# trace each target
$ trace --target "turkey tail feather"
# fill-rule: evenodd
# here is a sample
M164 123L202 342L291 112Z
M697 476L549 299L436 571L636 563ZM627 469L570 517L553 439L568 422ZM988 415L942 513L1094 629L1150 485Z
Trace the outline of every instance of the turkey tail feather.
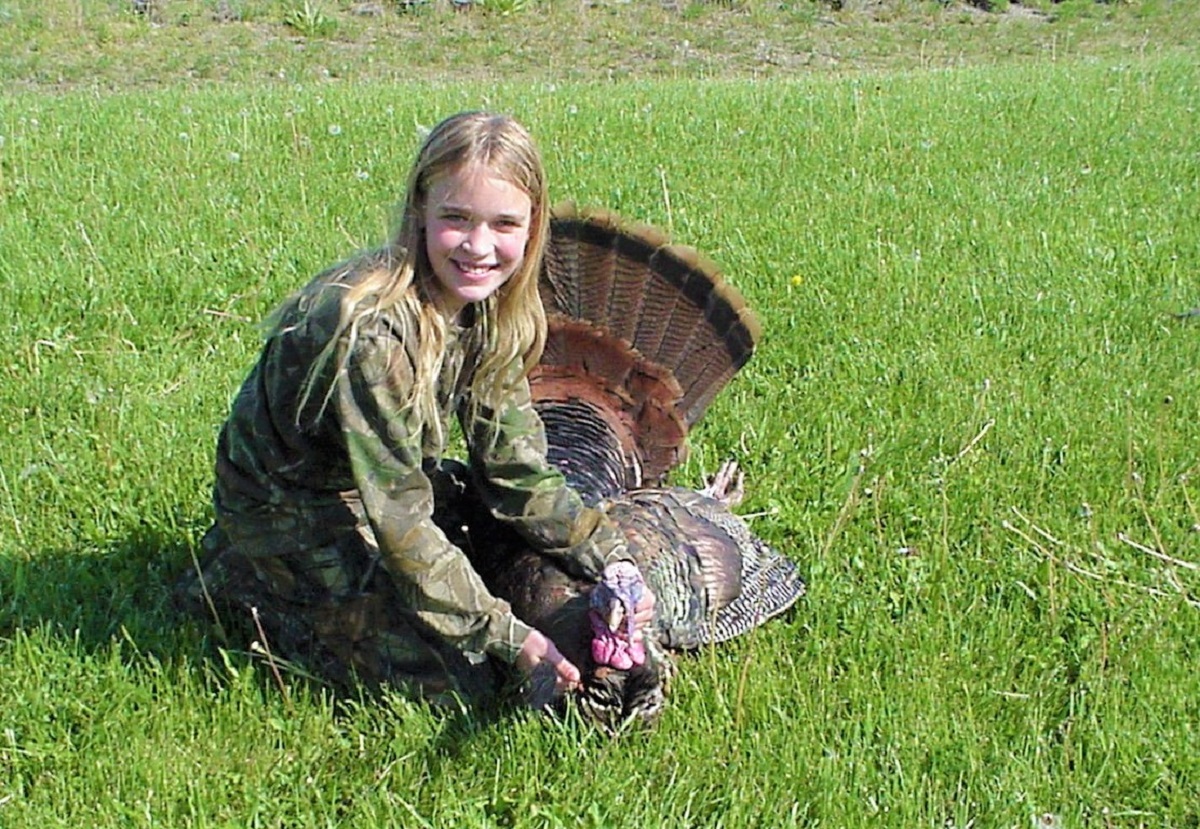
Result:
M628 416L628 431L616 435L627 454L639 456L642 477L626 479L626 487L660 483L668 470L684 458L686 433L702 416L716 395L751 356L762 328L738 291L723 280L715 264L690 247L669 244L664 234L649 226L627 222L608 210L580 210L567 203L555 210L540 282L541 297L547 310L549 337L539 374L530 379L542 414L562 400L560 389L544 384L542 378L576 372L581 363L589 363L584 372L600 382L608 397L626 395L633 401L622 409ZM601 355L619 355L616 368L596 369ZM572 323L591 325L590 344ZM560 437L548 431L552 444Z
M646 359L668 369L685 389L683 408L689 428L697 422L716 393L751 356L762 328L740 293L723 279L716 264L691 247L669 244L661 231L646 225L626 222L607 210L578 210L572 203L555 209L541 282L542 298L548 311L588 321L625 341Z

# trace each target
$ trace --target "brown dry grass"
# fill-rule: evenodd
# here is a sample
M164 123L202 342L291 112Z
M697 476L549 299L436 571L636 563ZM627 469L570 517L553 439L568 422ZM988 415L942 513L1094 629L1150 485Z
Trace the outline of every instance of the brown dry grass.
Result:
M449 82L526 80L542 82L656 78L791 78L811 73L919 70L1075 57L1111 59L1190 49L1187 33L1200 29L1200 4L1153 0L1113 4L1078 0L1011 3L988 13L969 5L923 0L846 0L837 11L824 1L663 4L654 0L579 2L575 0L484 0L494 5L456 12L438 3L405 11L398 4L291 0L159 0L152 14L136 15L125 0L92 3L76 0L0 0L0 80L7 89L45 91L84 88L115 90L228 82L256 84L444 79ZM523 7L506 14L496 10L503 2Z

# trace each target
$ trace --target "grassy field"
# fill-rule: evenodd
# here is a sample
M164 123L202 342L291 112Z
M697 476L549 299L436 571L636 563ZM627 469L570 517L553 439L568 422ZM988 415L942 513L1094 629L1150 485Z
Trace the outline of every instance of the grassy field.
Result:
M1168 3L1065 10L1104 38L1061 54L1041 47L1023 60L977 48L961 66L921 60L922 43L903 33L931 12L906 10L890 36L900 59L757 79L736 61L728 77L649 71L597 83L525 68L522 81L483 82L471 63L460 78L317 80L319 62L289 65L305 80L259 85L251 74L212 84L183 73L111 84L97 52L94 73L59 82L0 58L0 77L21 81L0 94L0 281L5 293L0 403L0 827L467 826L1200 827L1200 484L1200 318L1176 316L1200 305L1200 60L1173 28L1192 11ZM213 442L231 396L256 354L259 319L319 267L383 237L422 125L475 105L511 110L542 140L555 198L606 206L661 226L713 256L759 312L767 334L758 354L703 421L676 482L694 484L731 454L746 466L753 527L803 566L811 591L795 610L753 636L684 660L668 712L655 732L608 739L576 722L509 713L438 715L400 698L337 702L295 678L281 695L264 669L172 612L167 589L207 525ZM519 17L430 13L407 25L508 26ZM41 37L85 36L94 6L44 4L78 12L79 30L43 27ZM32 5L0 2L0 34L30 21ZM111 18L148 39L181 25ZM696 26L738 9L675 13Z

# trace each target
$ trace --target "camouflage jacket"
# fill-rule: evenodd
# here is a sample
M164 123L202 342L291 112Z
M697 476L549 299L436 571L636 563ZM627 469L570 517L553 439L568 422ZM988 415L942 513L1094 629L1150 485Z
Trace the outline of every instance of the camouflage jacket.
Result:
M386 248L320 274L284 315L236 397L218 440L214 499L218 521L245 555L279 556L332 543L339 533L357 532L379 555L404 599L427 625L467 653L489 653L511 663L529 631L504 602L490 594L465 556L433 522L434 494L421 462L442 457L450 418L457 413L467 445L470 465L489 510L520 532L537 550L560 556L594 578L608 561L628 557L622 537L601 512L587 508L546 460L545 434L518 366L509 367L517 379L506 399L481 401L478 407L467 406L472 374L481 357L475 329L450 326L437 396L441 425L426 423L405 403L412 378L413 344L402 342L397 332L413 328L384 313L361 323L343 370L337 353L327 362L302 410L303 391L311 367L336 330L345 289L370 265L390 255Z

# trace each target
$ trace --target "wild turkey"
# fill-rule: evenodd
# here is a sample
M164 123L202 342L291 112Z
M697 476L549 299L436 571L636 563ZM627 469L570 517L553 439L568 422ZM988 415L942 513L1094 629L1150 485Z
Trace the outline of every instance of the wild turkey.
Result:
M630 720L652 722L661 710L672 663L666 651L692 649L742 634L790 607L806 589L793 562L767 547L730 509L741 497L741 474L728 465L703 492L664 486L665 475L684 458L687 434L714 398L751 355L761 328L739 294L721 279L714 265L690 248L670 245L660 231L626 223L609 212L579 210L569 204L555 211L540 287L550 329L544 355L530 381L546 429L550 458L589 504L601 504L624 532L643 576L657 597L656 621L641 647L618 628L630 621L636 588L617 567L596 587L565 572L551 559L522 548L514 536L504 543L494 527L467 527L475 538L487 537L489 550L508 542L513 551L499 567L480 561L481 574L494 592L510 601L517 615L545 632L584 673L580 707L608 729ZM548 699L548 689L535 681L529 695L536 704Z

